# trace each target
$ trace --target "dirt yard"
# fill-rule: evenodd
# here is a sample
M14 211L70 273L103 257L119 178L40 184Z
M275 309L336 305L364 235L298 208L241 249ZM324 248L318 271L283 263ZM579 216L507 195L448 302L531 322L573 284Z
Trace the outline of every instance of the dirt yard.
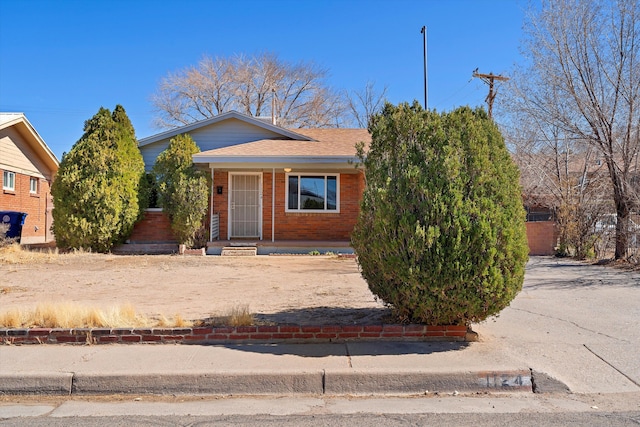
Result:
M39 302L72 302L103 309L127 303L131 303L138 313L150 317L180 315L187 320L196 320L225 314L232 308L247 304L258 321L282 324L328 324L379 323L388 312L374 297L361 277L355 260L324 256L190 257L162 255L150 256L130 256L81 253L39 256L27 262L9 262L0 260L0 313L13 308L32 309Z

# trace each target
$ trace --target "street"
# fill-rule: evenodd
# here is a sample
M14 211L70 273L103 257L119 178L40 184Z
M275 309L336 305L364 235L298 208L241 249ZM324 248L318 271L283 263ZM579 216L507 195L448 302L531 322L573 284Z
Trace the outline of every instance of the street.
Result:
M65 400L34 398L12 407L0 406L0 426L25 426L148 426L153 425L198 426L202 425L291 426L367 426L374 425L385 426L424 425L493 426L521 424L525 425L636 426L640 423L640 393L605 395L581 395L561 394L541 395L528 393L513 395L371 397L299 397L289 396L260 398L250 397L128 397L118 396Z

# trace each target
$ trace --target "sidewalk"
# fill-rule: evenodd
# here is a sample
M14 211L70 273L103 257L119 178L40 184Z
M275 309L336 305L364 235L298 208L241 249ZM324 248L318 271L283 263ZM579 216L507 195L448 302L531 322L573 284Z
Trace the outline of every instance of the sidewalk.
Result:
M43 345L0 346L0 394L118 394L122 393L267 395L272 394L410 394L496 391L501 392L532 392L531 372L528 367L502 355L485 351L481 344L399 342L361 343L334 344L254 344L217 346L195 345L103 345L91 346ZM541 375L535 379L537 387L563 391L562 385Z

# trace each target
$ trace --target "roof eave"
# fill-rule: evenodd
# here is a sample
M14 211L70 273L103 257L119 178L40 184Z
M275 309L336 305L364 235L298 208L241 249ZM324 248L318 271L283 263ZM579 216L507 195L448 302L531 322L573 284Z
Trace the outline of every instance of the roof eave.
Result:
M213 169L270 169L291 168L299 170L327 169L340 170L346 171L351 170L355 171L356 165L360 162L358 158L354 156L204 156L198 157L197 154L192 157L195 164L201 166L207 166Z
M359 162L357 156L216 156L196 154L192 156L194 163L281 163L286 162L294 164L329 163L338 163L342 162L349 163Z

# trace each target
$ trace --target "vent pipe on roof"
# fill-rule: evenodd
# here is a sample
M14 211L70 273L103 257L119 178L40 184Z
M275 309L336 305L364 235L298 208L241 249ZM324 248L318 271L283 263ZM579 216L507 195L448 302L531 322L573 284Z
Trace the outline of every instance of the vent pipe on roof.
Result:
M276 121L275 106L276 106L275 97L276 96L275 89L272 89L272 99L271 112L272 118L271 116L272 123L273 125L277 125Z

